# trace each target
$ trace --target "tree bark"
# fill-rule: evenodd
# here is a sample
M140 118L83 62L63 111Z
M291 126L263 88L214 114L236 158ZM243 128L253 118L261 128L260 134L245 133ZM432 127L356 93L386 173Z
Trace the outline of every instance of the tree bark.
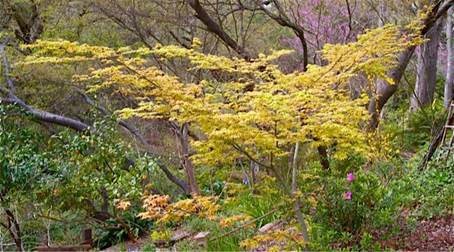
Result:
M415 111L433 103L433 100L436 86L437 72L438 52L439 46L440 35L442 24L441 20L438 20L432 29L427 33L425 37L427 40L424 44L420 45L417 54L417 75L414 95L411 99L410 110Z
M376 89L375 94L371 98L368 109L370 115L371 115L369 124L372 129L374 129L378 126L380 113L386 103L393 94L397 91L398 85L413 54L415 47L412 47L407 49L399 55L398 61L398 65L387 74L392 79L394 83L390 84L384 80L378 80L376 84Z
M446 80L444 88L444 105L447 109L450 104L453 97L454 72L454 50L453 25L453 21L454 7L451 7L448 12L447 19L446 29L447 43L447 63L446 76Z

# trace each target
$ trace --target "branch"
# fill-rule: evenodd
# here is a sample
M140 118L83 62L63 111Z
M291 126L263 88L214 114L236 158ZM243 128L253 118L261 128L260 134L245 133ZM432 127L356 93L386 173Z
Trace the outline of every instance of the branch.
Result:
M0 226L4 227L5 229L9 230L9 229L8 225L2 222L0 222Z
M25 110L31 115L40 121L55 124L66 127L71 128L77 131L85 131L89 129L89 125L77 120L67 117L51 113L43 110L35 109L28 105L18 98L14 96L15 104L19 106Z
M272 0L271 3L273 3L277 10L277 14L272 12L271 10L264 6L262 2L256 0L256 3L263 12L272 19L280 25L291 29L299 39L301 43L303 51L303 71L307 71L306 70L308 63L308 47L304 29L296 23L291 21L289 17L286 15L285 11L279 3L278 0ZM255 10L255 8L245 7L246 9L251 10Z
M248 52L233 39L229 36L221 26L213 20L201 4L199 0L186 0L186 1L196 13L196 17L206 26L208 30L216 35L226 44L236 52L242 57L247 60L251 59L250 53Z
M4 49L9 40L8 38L6 41L0 45L0 54L2 54L2 58L3 72L8 88L0 87L0 92L6 95L7 97L6 99L2 99L2 103L3 102L19 106L31 115L40 121L51 123L71 128L78 131L85 131L89 129L89 125L77 120L60 115L55 114L37 109L34 108L28 105L21 99L15 95L15 87L14 80L10 77L10 73L11 69Z
M55 124L62 126L71 128L77 131L85 131L89 129L89 125L77 120L63 116L55 114L34 108L28 105L22 100L16 96L10 93L7 98L0 98L0 103L4 103L19 106L32 116L38 120L44 122ZM4 89L0 90L4 92Z
M238 151L239 152L245 155L248 159L261 166L268 169L272 169L272 166L264 164L264 163L259 161L255 158L253 156L238 145L236 144L232 144L232 147Z
M350 5L349 0L345 0L346 5L348 14L348 27L349 29L347 34L344 39L344 43L346 43L348 40L351 34L353 28L352 27L352 13Z

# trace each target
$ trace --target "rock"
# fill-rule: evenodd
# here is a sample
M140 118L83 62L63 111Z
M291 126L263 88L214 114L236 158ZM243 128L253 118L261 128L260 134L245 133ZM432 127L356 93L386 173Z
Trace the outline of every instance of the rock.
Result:
M206 239L210 232L200 232L196 234L193 238L195 240Z
M176 230L170 240L172 242L177 242L189 237L190 235L191 237L191 233L183 229L180 229Z
M261 233L265 233L271 231L280 227L282 223L282 221L274 221L276 222L272 222L267 224L263 226L258 230L260 234Z
M192 239L193 240L197 243L198 246L205 247L207 246L207 239L210 233L211 232L200 232L196 234Z

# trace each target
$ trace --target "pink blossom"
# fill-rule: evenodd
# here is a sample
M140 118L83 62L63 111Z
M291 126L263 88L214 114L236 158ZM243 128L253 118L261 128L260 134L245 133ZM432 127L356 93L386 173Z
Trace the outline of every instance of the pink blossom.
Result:
M293 7L292 16L298 25L307 31L305 37L309 51L310 58L313 59L315 64L323 64L323 60L319 52L326 43L334 44L351 42L355 40L358 34L363 33L364 29L370 28L373 24L370 20L370 15L362 15L362 13L367 13L366 9L360 4L349 5L342 4L337 0L303 0L293 2L298 3ZM289 47L302 54L303 50L300 39L296 36L282 37L281 42L284 46ZM354 16L357 21L352 23L348 16ZM362 25L357 25L358 22Z
M347 179L348 182L353 182L356 178L354 174L353 173L353 172L349 173L348 172Z
M344 198L346 200L352 200L352 192L350 191L346 192L345 191Z

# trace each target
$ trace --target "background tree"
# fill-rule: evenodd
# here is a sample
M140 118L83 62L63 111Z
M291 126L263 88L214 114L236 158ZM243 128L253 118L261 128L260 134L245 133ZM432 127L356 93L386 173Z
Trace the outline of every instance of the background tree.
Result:
M440 19L436 23L426 35L427 42L418 47L417 56L417 76L414 94L411 100L411 108L413 111L428 105L432 104L436 85L437 76L438 54L439 54L440 34L443 23Z
M451 100L452 100L453 94L454 72L454 56L453 51L454 47L453 34L453 10L452 6L448 11L446 24L447 48L448 53L447 54L446 80L444 92L444 103L445 107L448 107Z

